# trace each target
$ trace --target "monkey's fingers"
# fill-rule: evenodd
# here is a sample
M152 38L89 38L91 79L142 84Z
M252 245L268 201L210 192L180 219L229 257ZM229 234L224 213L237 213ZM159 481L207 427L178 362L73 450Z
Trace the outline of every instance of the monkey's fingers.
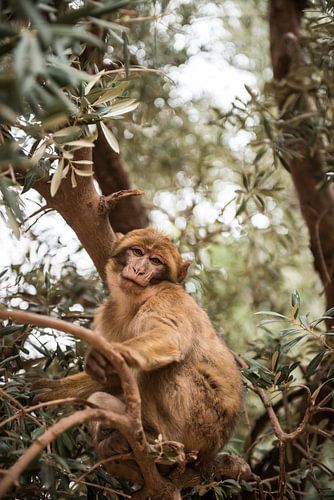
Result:
M115 372L114 368L110 363L105 357L105 356L95 349L92 348L89 352L86 358L85 365L85 370L88 375L95 380L103 384L108 383L108 378L112 376Z

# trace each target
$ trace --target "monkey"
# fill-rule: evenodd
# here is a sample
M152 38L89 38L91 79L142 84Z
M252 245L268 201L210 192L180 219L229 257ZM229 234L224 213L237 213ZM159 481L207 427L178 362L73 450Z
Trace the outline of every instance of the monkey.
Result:
M141 396L143 426L149 442L161 435L163 439L183 443L186 452L197 452L197 464L203 464L213 458L227 442L233 431L242 402L242 387L240 371L231 352L216 332L206 313L185 290L182 284L186 277L189 265L188 261L183 260L177 248L168 236L154 228L136 229L117 239L114 244L112 255L106 266L106 273L109 295L97 309L94 316L93 330L117 348L135 375ZM125 409L121 399L120 380L109 361L96 349L91 348L86 356L85 372L59 381L60 385L57 390L52 390L52 397L78 396L87 398L102 408L107 408L109 404L121 412ZM125 452L126 445L112 429L96 424L93 428L95 443L100 458L106 458L110 455Z

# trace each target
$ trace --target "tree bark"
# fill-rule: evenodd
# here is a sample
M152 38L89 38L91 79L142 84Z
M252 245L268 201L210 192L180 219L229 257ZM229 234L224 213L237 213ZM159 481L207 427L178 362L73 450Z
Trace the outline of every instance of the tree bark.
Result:
M127 167L120 154L118 154L111 149L102 133L99 133L93 152L94 171L103 195L108 195L117 191L130 189L132 186L130 181ZM116 232L126 233L134 229L145 227L149 224L145 208L141 199L137 197L132 197L127 199L119 201L114 209L110 212L109 217L112 226Z
M73 230L91 258L100 276L104 279L104 272L105 266L112 253L112 245L114 238L114 232L108 220L108 214L101 206L101 197L96 190L91 176L87 177L81 177L77 176L77 187L73 188L71 182L69 174L62 182L55 196L51 198L50 189L50 185L47 179L41 179L34 184L34 188L45 198L48 207L55 209L64 219ZM91 149L86 148L79 150L76 154L76 159L91 159Z
M334 260L334 193L332 184L325 183L325 171L320 142L311 150L300 135L298 151L298 157L285 158L291 173L291 177L297 194L302 214L308 229L311 250L313 255L315 268L319 275L323 285L328 309L334 305L334 284L333 280ZM281 110L288 97L297 92L293 87L288 85L288 80L300 66L306 64L299 42L300 36L300 26L304 9L307 3L303 0L271 0L269 12L270 38L270 47L274 78L278 82L279 91L277 95L277 104ZM278 448L264 456L262 460L253 470L263 478L276 474L280 460L285 454L284 449L280 455ZM293 441L293 458L292 463L285 463L286 472L298 468L303 457L303 447L301 446L307 438L307 432L297 441ZM294 116L316 110L312 97L305 93L301 96L299 108L293 110ZM325 379L333 356L328 356L323 365L314 376L313 383L315 387L319 387ZM308 403L304 399L295 401L294 414L304 414L308 407ZM323 387L318 396L319 400L331 393L333 387L328 384ZM325 417L324 411L319 418L319 414L312 416L312 421L316 426L320 419ZM327 429L331 426L332 414L327 413L329 421ZM302 498L303 492L301 491L295 498ZM328 329L332 327L332 321L327 322ZM325 439L320 436L318 444ZM280 488L278 476L276 487ZM303 489L303 484L299 486Z
M288 160L292 178L298 197L302 214L308 228L311 249L314 259L314 264L323 284L326 298L327 310L334 305L334 282L333 278L334 264L334 193L332 184L325 183L325 173L320 143L317 150L312 151L304 144L301 149L302 159L293 158ZM271 55L274 77L277 81L281 81L292 73L297 64L305 64L299 44L299 33L303 10L306 6L306 2L302 0L271 0L269 16L270 30L270 43ZM287 88L283 99L278 98L278 104L281 109L287 97L297 91ZM302 113L312 110L312 102L306 97L303 101L305 107L299 111ZM319 188L320 182L324 183L323 188Z

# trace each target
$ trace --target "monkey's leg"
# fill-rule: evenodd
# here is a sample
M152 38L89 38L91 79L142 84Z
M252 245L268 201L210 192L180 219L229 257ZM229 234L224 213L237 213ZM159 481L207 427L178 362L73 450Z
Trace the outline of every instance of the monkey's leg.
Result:
M116 455L123 455L129 453L131 449L126 439L118 430L103 422L91 421L89 424L89 429L93 439L96 453L99 459L105 459L115 457L115 461L112 460L103 466L114 477L126 479L138 484L143 484L143 479L139 469L135 461L131 460L124 461L116 459ZM110 394L102 392L97 392L89 397L89 401L106 410L110 410L123 415L125 411L125 405L121 400Z
M108 458L113 455L128 453L130 448L126 440L119 431L106 423L97 421L94 421L89 424L90 431L94 440L96 452L101 459ZM125 405L121 400L110 394L102 392L96 392L88 398L88 401L106 410L111 410L116 413L124 414L125 410Z

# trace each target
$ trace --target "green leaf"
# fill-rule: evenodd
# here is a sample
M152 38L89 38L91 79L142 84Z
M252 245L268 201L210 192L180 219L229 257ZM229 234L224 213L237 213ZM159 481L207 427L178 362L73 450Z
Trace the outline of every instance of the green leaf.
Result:
M276 312L272 311L259 311L254 314L256 315L267 315L276 317L287 320L289 319L288 317Z
M291 303L293 307L296 306L300 307L300 296L298 291L297 290L292 294L291 299Z
M11 211L15 216L18 221L23 222L24 216L18 204L17 198L17 194L15 192L12 188L12 181L4 177L0 177L0 190L2 193L4 201L6 205Z
M117 85L118 86L114 85L109 87L96 89L86 96L89 101L92 102L93 106L103 104L119 96L121 96L128 86L128 82L122 82ZM115 108L116 104L112 106L112 110Z
M282 346L282 352L286 353L286 352L292 348L303 339L305 338L305 335L301 335L291 340Z
M1 328L0 329L0 336L4 336L9 335L16 333L20 333L24 331L26 327L26 325L12 325Z
M54 174L53 175L51 182L50 189L50 193L53 198L56 194L59 188L61 183L64 166L64 158L60 158L58 165Z
M323 349L312 359L307 368L305 373L306 377L309 377L314 374L314 373L321 362L326 352L327 352L326 349Z
M103 118L110 118L115 116L119 116L132 111L136 109L138 106L140 104L133 99L125 99L121 102L111 106L111 111L108 111L104 116L103 114Z
M106 140L111 148L117 153L119 154L120 150L118 142L114 135L106 125L101 121L100 123L101 129L104 135Z
M271 367L273 372L275 372L276 371L279 358L280 353L278 352L280 351L275 351L272 356L271 363Z

